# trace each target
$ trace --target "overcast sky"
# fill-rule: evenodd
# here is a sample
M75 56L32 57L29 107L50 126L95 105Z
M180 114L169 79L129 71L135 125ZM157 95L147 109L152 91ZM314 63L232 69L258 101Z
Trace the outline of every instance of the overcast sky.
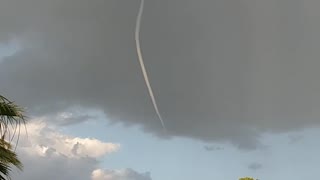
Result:
M17 175L17 179L41 180L46 179L119 180L236 179L241 176L255 176L263 180L316 178L317 153L320 148L317 130L320 124L320 85L319 81L320 29L320 1L311 0L146 0L140 35L143 54L160 111L168 130L164 132L152 106L141 72L136 55L134 38L135 20L140 4L140 0L0 0L0 93L26 108L30 119L28 126L29 139L22 138L19 152L25 165L25 170Z

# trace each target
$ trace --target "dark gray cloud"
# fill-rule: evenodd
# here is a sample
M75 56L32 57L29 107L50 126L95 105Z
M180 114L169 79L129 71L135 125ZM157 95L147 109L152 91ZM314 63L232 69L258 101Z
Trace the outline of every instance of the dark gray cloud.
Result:
M256 148L260 132L282 132L312 125L318 125L320 113L320 102L318 78L320 74L319 48L320 44L318 24L320 13L313 8L320 4L311 0L257 0L220 0L216 1L200 0L147 0L141 30L141 41L146 64L158 103L170 135L189 137L209 141L229 141L243 148ZM138 0L129 1L109 0L1 0L0 5L0 22L1 26L0 39L4 42L14 38L20 40L22 50L14 56L8 57L1 62L0 71L0 92L27 107L34 113L58 112L68 107L77 106L94 108L104 111L113 122L121 122L129 125L136 124L142 126L145 131L160 135L163 131L150 102L140 71L134 45L134 32L135 18L139 4Z

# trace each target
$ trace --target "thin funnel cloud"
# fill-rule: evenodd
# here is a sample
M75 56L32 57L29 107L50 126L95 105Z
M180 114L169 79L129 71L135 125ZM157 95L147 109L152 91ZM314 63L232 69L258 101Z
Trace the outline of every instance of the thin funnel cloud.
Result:
M136 21L135 38L137 53L143 76L152 102L156 113L158 117L161 122L162 126L164 129L165 131L165 125L159 110L157 104L148 76L147 72L145 67L143 58L140 43L140 31L141 21L143 13L144 5L144 0L141 0L140 6Z

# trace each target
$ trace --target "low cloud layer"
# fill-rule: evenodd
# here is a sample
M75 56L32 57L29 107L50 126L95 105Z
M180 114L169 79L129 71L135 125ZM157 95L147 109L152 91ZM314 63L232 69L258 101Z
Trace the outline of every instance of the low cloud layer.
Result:
M211 146L207 145L203 147L205 148L204 149L207 151L217 151L222 150L225 148L218 146Z
M170 136L188 137L208 141L229 141L242 148L255 148L258 143L258 135L263 132L282 132L315 125L319 125L320 108L320 99L318 78L320 74L319 47L319 11L313 7L319 7L319 2L311 0L257 0L222 0L214 1L200 0L196 1L174 0L148 0L146 4L141 30L141 41L146 64L157 100ZM0 72L0 93L27 107L33 113L43 114L60 112L69 107L80 106L104 111L111 121L142 126L145 131L159 135L163 133L161 126L155 115L142 78L135 51L134 36L135 17L140 1L67 0L1 0L0 5L0 42L5 43L11 39L17 40L21 48L18 53L1 61Z
M106 170L98 169L92 172L92 180L152 180L150 176L150 173L138 173L135 171L131 169L113 170Z
M62 126L70 126L76 124L78 124L84 122L95 120L97 119L100 114L100 117L102 113L97 111L93 111L89 109L85 109L81 108L78 107L78 108L65 109L64 111L50 113L50 115L47 115L45 119L48 118L50 118L50 122L47 122L53 125Z
M248 165L248 169L255 171L256 171L262 168L263 167L262 164L257 162L254 162Z

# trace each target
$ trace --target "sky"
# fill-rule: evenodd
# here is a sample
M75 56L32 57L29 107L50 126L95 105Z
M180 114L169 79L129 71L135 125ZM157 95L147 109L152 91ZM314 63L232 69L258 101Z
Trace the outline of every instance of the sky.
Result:
M29 118L28 133L22 132L20 142L17 150L25 166L24 171L15 174L14 179L51 180L67 180L71 179L90 180L119 180L236 179L242 176L251 176L264 180L317 178L316 170L320 145L317 139L320 122L319 59L320 2L313 0L196 0L146 0L140 35L142 51L156 99L167 130L163 131L161 124L155 113L139 67L134 40L135 19L141 1L98 0L1 0L0 5L0 93L25 108Z

